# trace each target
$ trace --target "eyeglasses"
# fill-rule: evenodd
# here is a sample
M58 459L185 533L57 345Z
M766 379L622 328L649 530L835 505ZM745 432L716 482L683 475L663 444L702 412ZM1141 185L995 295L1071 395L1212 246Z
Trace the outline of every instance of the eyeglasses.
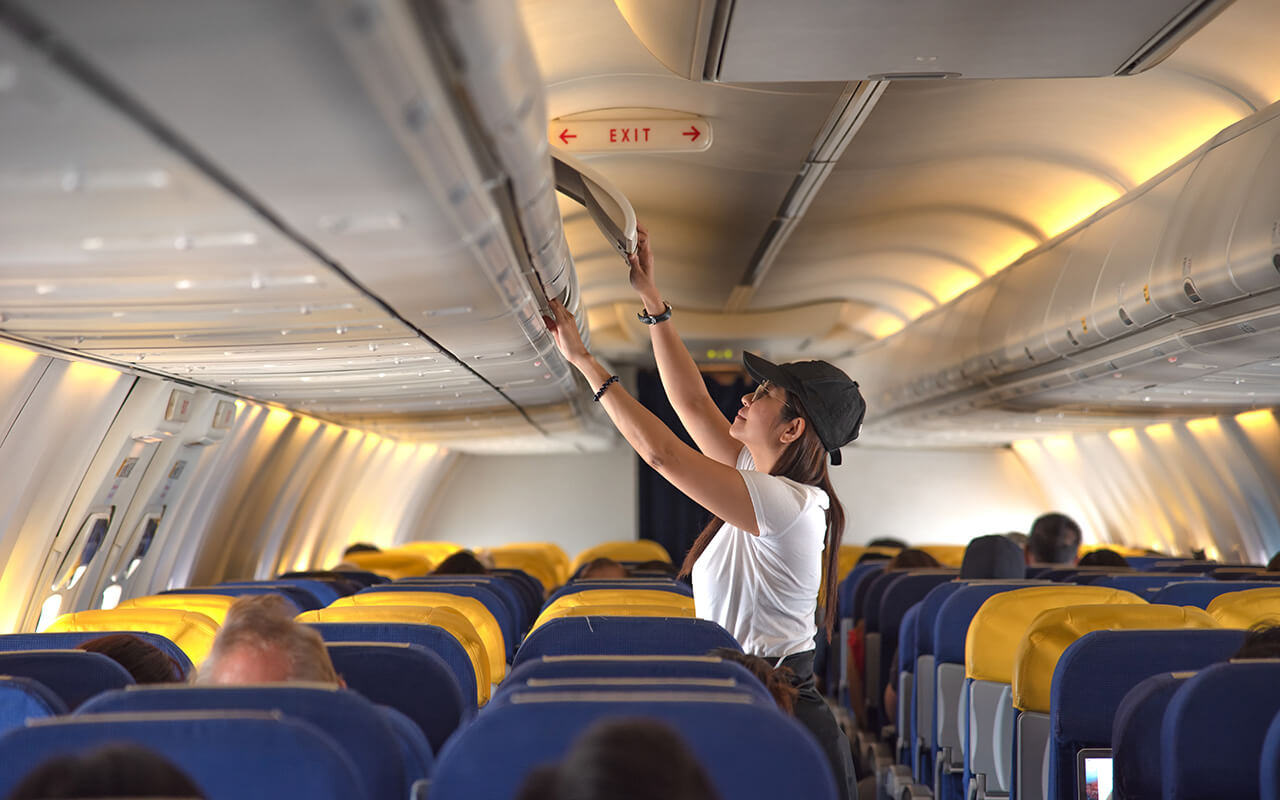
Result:
M758 385L751 397L752 404L767 396L773 396L770 391L774 385L771 381L766 380ZM784 399L774 396L781 404L789 408L792 406Z

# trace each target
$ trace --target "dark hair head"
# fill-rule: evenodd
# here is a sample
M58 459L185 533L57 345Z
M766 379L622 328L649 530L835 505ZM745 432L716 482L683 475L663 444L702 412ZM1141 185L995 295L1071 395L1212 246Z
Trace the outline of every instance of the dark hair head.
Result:
M1028 551L1035 562L1046 564L1070 564L1076 561L1081 540L1081 529L1070 517L1060 513L1050 513L1041 516L1034 521L1028 539Z
M172 683L183 681L182 669L174 659L162 650L139 637L128 634L118 633L87 640L78 645L78 649L102 654L114 660L127 670L137 684Z
M607 579L628 577L628 572L625 566L613 559L605 557L601 557L592 560L583 566L578 572L576 577L580 579Z
M381 552L380 548L370 543L354 543L345 548L343 553L344 557L354 553L375 552Z
M885 566L886 569L901 569L936 568L941 566L934 556L923 550L915 548L906 548L894 555Z
M1266 571L1271 572L1280 572L1280 552L1277 552L1270 560L1267 565Z
M1088 552L1078 560L1078 566L1126 567L1130 565L1123 556L1115 551L1107 548L1103 548Z
M782 666L776 668L766 659L729 648L718 648L708 651L708 655L741 664L754 674L765 686L780 709L787 714L793 714L796 700L798 696L798 689L791 683L795 673L788 667Z
M903 540L892 537L878 537L870 541L865 545L868 547L880 547L906 549L909 545Z
M110 744L82 755L63 755L48 760L31 770L9 796L8 800L56 800L76 798L134 798L143 797L202 798L203 794L190 778L168 760L150 750L131 744Z
M556 768L541 768L530 773L517 796L519 800L648 800L653 797L668 800L714 800L718 795L705 771L678 733L667 724L648 719L615 718L603 720L588 728L576 741L562 762Z
M439 575L460 574L488 574L488 570L480 560L469 550L462 550L452 554L437 565L431 574Z
M1273 621L1267 621L1253 626L1247 631L1242 646L1231 658L1236 659L1273 659L1280 658L1280 625Z
M631 571L633 574L645 572L659 572L673 577L677 574L678 570L672 563L658 559L633 564Z
M827 495L829 504L826 512L827 526L823 554L823 587L819 594L825 596L823 623L828 641L832 637L836 616L838 565L838 555L845 523L844 509L837 496L829 474L827 451L817 434L814 426L808 423L809 416L799 396L788 391L780 413L783 423L799 418L806 419L802 435L787 445L770 470L770 474L822 489ZM715 516L696 539L686 556L679 573L681 577L689 575L698 560L725 521Z
M967 545L963 558L959 575L960 579L1022 579L1025 574L1025 558L1023 549L1005 535L993 534L975 538Z
M890 555L884 553L873 551L868 551L861 554L858 558L856 564L861 564L873 561L878 561L882 560L886 561L892 558Z

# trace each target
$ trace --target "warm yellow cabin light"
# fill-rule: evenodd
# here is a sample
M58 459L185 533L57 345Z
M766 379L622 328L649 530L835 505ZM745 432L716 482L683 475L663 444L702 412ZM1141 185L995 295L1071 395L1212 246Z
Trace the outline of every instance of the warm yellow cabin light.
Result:
M1217 432L1220 428L1219 422L1216 418L1210 417L1192 420L1187 423L1187 427L1193 434L1202 435Z
M247 405L245 400L241 399L237 399L234 403L237 411L242 411Z
M1241 427L1247 430L1259 430L1267 428L1275 427L1277 423L1275 415L1273 411L1268 409L1263 409L1243 413L1236 415L1235 420Z
M1132 452L1138 450L1139 444L1136 432L1132 429L1119 429L1108 432L1108 436L1113 443L1119 448L1127 452Z
M1112 184L1095 179L1082 181L1056 197L1054 205L1043 214L1038 221L1041 229L1051 238L1069 229L1119 198L1122 192Z
M1219 109L1187 108L1189 118L1178 120L1176 124L1165 126L1166 134L1152 139L1138 156L1126 166L1137 184L1145 182L1185 157L1223 130L1244 118L1234 101L1231 106L1225 105ZM1224 98L1225 104L1230 98Z
M1171 424L1167 423L1159 423L1145 428L1146 434L1154 439L1162 439L1166 440L1173 437L1173 430Z
M28 349L6 343L0 343L0 370L7 372L12 371L16 372L26 369L39 357L37 353Z
M123 373L113 369L85 362L74 362L67 368L66 379L71 382L81 384L96 384L105 388L119 379Z
M1050 455L1060 459L1073 459L1077 454L1075 443L1070 437L1064 436L1048 437L1043 441L1043 445Z
M873 337L878 339L890 336L902 330L905 324L902 320L895 317L886 316L876 322L872 323L870 330Z
M940 304L944 304L957 297L975 286L980 282L980 278L973 273L966 270L956 270L940 283L930 288L930 293L936 297Z
M271 436L279 435L289 423L293 415L289 412L280 408L269 409L267 418L263 426L263 430L264 434Z

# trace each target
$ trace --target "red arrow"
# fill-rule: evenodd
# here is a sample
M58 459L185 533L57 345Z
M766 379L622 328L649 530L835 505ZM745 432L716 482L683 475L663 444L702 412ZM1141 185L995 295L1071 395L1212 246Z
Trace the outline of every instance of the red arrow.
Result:
M696 127L691 125L690 131L682 132L682 136L689 136L691 143L695 142L700 135L700 131Z
M574 139L578 138L576 134L569 134L567 128L562 131L559 137L565 145L569 144L569 139Z

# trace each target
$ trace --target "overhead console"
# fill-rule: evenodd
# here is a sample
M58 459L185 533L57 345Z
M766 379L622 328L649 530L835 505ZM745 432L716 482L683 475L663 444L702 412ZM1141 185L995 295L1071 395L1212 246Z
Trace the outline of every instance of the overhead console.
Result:
M1276 104L1227 129L1197 151L1084 222L1023 257L1012 266L853 359L851 368L871 393L874 415L885 429L958 429L975 413L990 411L1089 413L1103 411L1152 415L1224 412L1280 404L1280 160L1280 104Z
M641 41L670 70L689 79L732 82L834 81L903 79L1088 77L1137 74L1159 63L1232 0L1079 0L1067 3L1011 3L998 0L789 0L614 0Z

